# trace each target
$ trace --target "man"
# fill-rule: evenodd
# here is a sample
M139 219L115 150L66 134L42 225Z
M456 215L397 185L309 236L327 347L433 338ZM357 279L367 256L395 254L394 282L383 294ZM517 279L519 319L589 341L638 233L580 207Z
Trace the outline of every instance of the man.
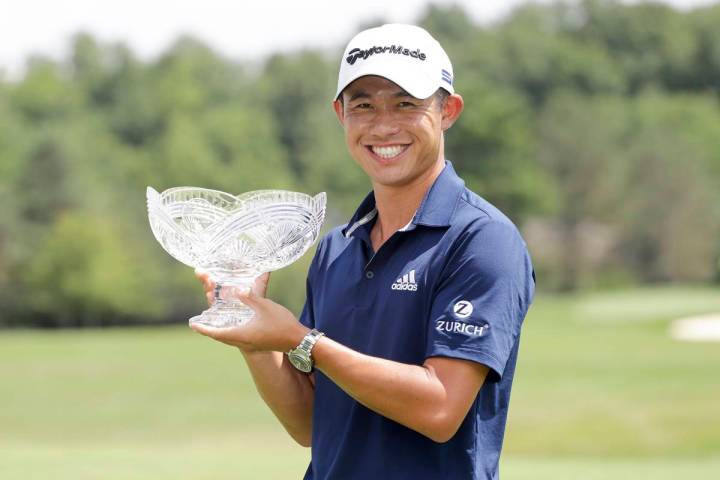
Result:
M306 304L299 321L285 308L264 297L268 276L262 277L252 291L239 297L256 311L256 318L235 329L216 329L194 325L199 332L241 349L261 395L295 441L312 448L312 460L305 479L496 479L522 322L534 294L534 276L525 244L510 220L486 201L468 190L444 157L444 131L451 127L463 110L463 99L453 91L453 67L441 46L424 30L410 25L387 25L362 32L351 40L342 59L334 108L343 129L350 154L371 179L373 189L347 225L333 230L321 241L308 273ZM214 285L201 273L209 297ZM314 364L314 374L302 373Z

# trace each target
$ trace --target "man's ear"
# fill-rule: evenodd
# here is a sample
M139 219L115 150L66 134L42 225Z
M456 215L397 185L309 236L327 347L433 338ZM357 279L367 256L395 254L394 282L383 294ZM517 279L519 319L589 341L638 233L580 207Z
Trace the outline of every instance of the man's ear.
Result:
M442 110L442 117L441 126L443 131L449 129L459 117L463 110L464 106L464 102L462 98L459 94L452 94L446 98Z
M334 102L333 100L333 108L339 121L342 126L344 126L344 107L343 103L339 100L335 100Z

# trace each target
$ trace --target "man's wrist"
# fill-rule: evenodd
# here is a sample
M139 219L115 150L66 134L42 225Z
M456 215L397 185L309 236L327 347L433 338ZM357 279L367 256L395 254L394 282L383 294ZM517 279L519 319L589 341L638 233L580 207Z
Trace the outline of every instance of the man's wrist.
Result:
M288 358L291 364L298 370L304 373L311 373L313 369L314 363L312 356L313 349L316 343L325 334L315 329L311 329L304 337L298 345L287 352Z
M290 343L282 352L287 352L299 346L305 337L311 330L311 329L302 324L298 323L298 328L294 329L292 333L289 338Z
M241 347L237 347L243 356L247 358L258 358L266 356L272 356L273 352L266 350L259 350L249 349Z

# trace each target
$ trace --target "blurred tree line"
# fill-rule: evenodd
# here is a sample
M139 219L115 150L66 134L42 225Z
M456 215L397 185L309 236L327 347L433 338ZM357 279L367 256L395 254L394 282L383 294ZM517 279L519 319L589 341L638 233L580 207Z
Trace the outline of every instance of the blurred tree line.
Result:
M0 326L81 326L182 321L202 308L202 294L190 270L165 254L150 233L145 210L145 187L202 186L235 192L264 188L288 188L313 193L328 191L330 226L345 222L370 185L346 152L342 132L330 107L342 45L331 52L310 50L271 56L260 64L227 61L197 39L182 37L156 61L140 62L124 44L103 44L82 33L74 38L70 57L60 63L33 57L20 80L0 80ZM466 100L466 111L447 136L447 153L470 187L506 211L522 229L533 254L541 289L569 290L647 282L705 282L718 280L720 240L720 4L686 13L658 4L625 5L610 0L586 0L573 4L530 5L519 8L501 22L487 26L475 24L461 8L430 6L418 21L443 43L454 62L458 90ZM304 277L310 255L274 275L270 295L298 311L304 298Z

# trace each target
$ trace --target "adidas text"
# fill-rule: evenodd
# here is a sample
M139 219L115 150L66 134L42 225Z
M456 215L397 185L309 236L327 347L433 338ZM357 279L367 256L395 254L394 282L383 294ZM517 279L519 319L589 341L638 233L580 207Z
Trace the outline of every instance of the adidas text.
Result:
M396 280L396 282L392 284L391 289L393 290L414 291L418 291L418 286L416 282L415 275L415 268Z
M418 288L416 284L403 284L393 283L391 287L392 290L402 290L413 291L417 291Z

